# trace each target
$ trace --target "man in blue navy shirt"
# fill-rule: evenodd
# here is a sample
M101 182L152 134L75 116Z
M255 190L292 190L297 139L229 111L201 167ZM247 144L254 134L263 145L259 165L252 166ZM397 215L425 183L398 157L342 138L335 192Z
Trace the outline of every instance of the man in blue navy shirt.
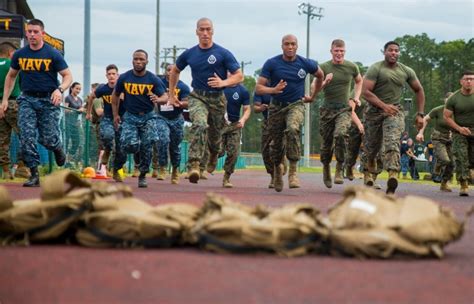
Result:
M273 142L271 149L272 158L274 163L274 187L277 192L281 192L283 188L283 182L282 178L284 169L283 163L285 154L290 162L289 175L289 188L300 188L299 180L296 175L297 164L300 158L300 130L304 119L305 103L310 103L321 89L324 74L318 65L316 61L304 58L296 54L298 46L297 38L292 34L282 37L282 47L283 53L267 60L264 65L256 86L256 94L272 94L272 99L269 109L269 126ZM314 91L310 96L304 94L304 85L307 74L314 74L317 79Z
M221 154L226 154L226 158L224 168L225 173L223 179L223 188L232 188L233 186L230 182L230 177L234 170L239 155L242 131L251 113L250 104L250 97L248 91L243 85L239 84L239 85L228 87L224 90L227 102L226 125L222 132L222 139L223 147L221 150ZM243 108L243 115L240 117L241 108Z
M103 116L100 123L100 137L104 147L104 152L100 161L102 165L107 166L112 151L114 151L113 168L113 177L115 181L122 182L123 180L118 171L122 168L126 161L126 154L123 150L120 143L120 139L122 128L121 124L116 128L114 128L114 120L112 110L112 94L118 78L119 77L118 68L115 64L111 64L106 67L106 73L107 83L99 85L93 93L89 94L87 112L87 117L91 117L92 106L93 100L100 97L103 101ZM123 102L120 102L119 109L119 116L122 117L125 112L125 108Z
M188 176L190 183L197 183L200 178L200 161L204 154L207 143L210 153L207 171L211 174L216 168L221 138L221 132L224 126L224 116L226 109L226 101L223 92L224 87L232 86L243 81L243 76L240 70L240 65L230 51L213 42L212 38L214 31L212 21L207 18L200 18L197 23L196 34L199 40L199 44L187 50L179 56L171 72L169 85L170 103L175 104L179 103L175 90L180 73L186 66L190 66L193 79L191 85L193 89L189 99L189 109L192 126L190 130L189 161L191 169Z
M36 145L37 137L38 142L54 153L57 166L64 166L65 156L61 142L59 124L60 110L59 106L61 102L63 93L70 85L72 81L72 76L67 64L61 54L49 45L45 44L43 38L45 33L43 21L36 19L32 19L27 23L26 34L29 44L19 50L13 55L10 69L6 77L2 102L4 112L8 104L8 100L14 86L16 77L20 73L21 81L20 85L22 93L18 98L19 109L18 123L20 131L20 138L22 153L25 162L31 171L31 176L23 186L28 187L39 187L38 167L40 160ZM57 76L58 72L62 78L61 84L58 83Z
M168 165L168 152L170 157L172 167L171 184L178 184L179 180L179 167L181 160L181 153L180 144L183 138L184 119L182 114L184 108L187 108L188 104L188 95L191 93L189 88L183 81L178 81L175 92L178 97L178 102L172 105L166 101L159 104L157 108L158 110L158 121L157 119L159 140L157 143L159 169L158 176L158 180L164 180L166 169ZM167 66L165 76L162 80L165 86L168 87L170 73L174 65L171 64Z
M114 124L117 129L122 122L122 132L120 138L120 142L125 153L139 153L140 164L139 166L140 174L138 180L138 187L143 188L147 187L146 177L151 163L152 146L158 139L156 121L156 113L154 109L155 104L166 101L168 99L163 82L154 74L146 70L146 66L148 62L148 55L146 51L140 49L133 52L133 69L128 71L120 76L114 89L112 96L112 105L114 120ZM122 118L119 113L119 95L124 93L124 102L125 112Z

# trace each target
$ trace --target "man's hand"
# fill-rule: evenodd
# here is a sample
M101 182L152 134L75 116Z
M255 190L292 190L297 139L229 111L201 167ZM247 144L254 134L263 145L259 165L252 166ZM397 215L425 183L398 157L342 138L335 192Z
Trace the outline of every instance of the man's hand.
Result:
M121 122L121 119L119 115L115 116L114 117L114 125L116 130L118 130L119 126Z
M215 76L208 78L208 85L213 88L221 88L225 86L224 83L224 82L215 72L214 75Z
M365 134L365 129L363 125L364 124L359 123L358 125L357 123L357 127L358 129L360 134L363 135Z
M150 99L154 104L158 104L159 100L158 96L157 95L150 92L148 95Z
M60 89L55 89L57 90L54 90L51 96L51 102L52 102L54 106L59 106L62 100L62 93L58 90Z
M287 86L287 82L282 79L283 80L280 80L278 84L273 88L274 90L273 89L273 94L278 94L282 93L286 86Z
M418 133L416 136L416 140L419 142L424 142L424 135L422 133Z
M460 127L458 130L458 132L462 135L467 136L471 136L472 134L469 128L465 127Z
M245 123L246 121L241 119L237 122L236 126L241 129L243 129L245 125Z
M303 102L305 103L309 103L313 102L313 98L309 95L305 95L302 99Z
M175 107L179 107L180 103L178 97L176 95L172 94L170 94L168 98L168 104L175 106Z
M8 101L5 103L3 100L0 106L0 119L3 119L5 116L5 114L8 108Z
M360 107L361 106L361 102L360 99L352 98L350 99L353 100L356 106Z
M87 113L85 117L87 119L85 120L91 121L92 117L91 113Z
M418 130L422 129L424 124L423 117L420 115L416 115L415 120L415 126L417 130Z
M398 114L399 110L399 108L394 105L390 104L385 104L384 102L382 110L389 116L394 116Z
M333 73L328 73L325 77L325 78L322 84L322 88L323 88L331 82L333 78Z

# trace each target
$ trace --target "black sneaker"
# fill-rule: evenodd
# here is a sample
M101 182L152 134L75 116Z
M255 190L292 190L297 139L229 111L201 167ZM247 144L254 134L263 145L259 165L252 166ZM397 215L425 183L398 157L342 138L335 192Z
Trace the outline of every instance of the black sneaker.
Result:
M23 184L23 187L39 187L40 185L39 175L35 174L37 175L31 175L27 181Z
M58 166L62 166L64 165L66 160L66 156L62 148L59 148L53 151L55 158L56 163Z
M139 177L138 180L138 187L141 188L147 188L147 184L146 177Z
M386 194L391 195L389 194L394 194L398 186L398 182L396 178L392 177L390 177L387 182L387 185Z

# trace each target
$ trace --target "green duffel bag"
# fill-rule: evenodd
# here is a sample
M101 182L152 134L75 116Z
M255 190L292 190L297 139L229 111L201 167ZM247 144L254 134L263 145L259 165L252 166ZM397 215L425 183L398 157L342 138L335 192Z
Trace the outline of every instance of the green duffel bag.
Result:
M92 210L81 217L81 222L78 230L76 234L76 238L79 243L85 246L92 247L139 248L164 248L179 245L186 241L184 235L187 235L190 226L194 225L194 220L199 208L189 205L170 204L157 207L153 207L145 202L135 198L126 198L119 200L110 200L106 198L94 200Z
M445 245L459 239L463 233L465 222L458 220L451 211L426 198L411 196L400 198L385 195L365 187L348 187L344 193L344 198L328 211L329 242L332 253L337 252L362 258L369 257L387 258L396 255L435 257L441 258L444 254L443 249Z
M289 257L304 255L316 248L318 241L324 238L325 232L318 222L319 211L309 204L300 204L288 205L274 210L266 209L260 206L251 207L235 203L225 198L210 193L204 205L203 210L192 231L197 243L204 249L216 252L237 253L246 253L267 252Z

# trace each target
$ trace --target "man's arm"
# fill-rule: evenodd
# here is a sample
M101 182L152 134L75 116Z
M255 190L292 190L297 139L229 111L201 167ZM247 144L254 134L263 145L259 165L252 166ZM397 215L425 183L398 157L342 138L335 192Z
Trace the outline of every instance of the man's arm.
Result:
M431 119L429 115L426 115L423 119L422 126L419 130L417 135L416 136L416 140L419 142L424 142L424 131L426 128L428 124Z
M356 125L360 133L363 134L365 133L364 127L358 116L355 111L356 106L357 106L354 100L349 100L349 104L351 108L351 118L352 120Z
M358 75L354 78L354 84L355 82L354 89L354 95L353 99L355 102L357 106L359 106L361 105L360 98L362 91L363 80L361 75L360 74L356 74Z
M251 114L251 110L250 105L244 105L243 108L243 114L239 121L238 125L241 129L242 128L244 127L246 122L250 116Z
M417 79L410 82L410 86L415 93L417 106L417 113L424 113L425 97L424 90L421 84L418 79ZM422 129L421 128L423 124L423 116L421 115L416 115L415 120L415 124L417 128L418 129Z
M93 102L96 97L94 92L91 92L88 97L87 102L86 114L86 118L87 120L91 120L92 116L92 112Z
M112 100L111 104L112 106L112 110L114 122L115 127L117 128L121 121L119 114L119 98L120 94L118 91L117 93L115 89L114 90L112 94Z
M266 104L264 104L260 102L256 102L254 101L253 107L253 111L256 113L260 113L268 109L268 105Z
M311 86L311 91L309 96L305 96L303 97L303 101L307 103L315 101L314 100L314 99L319 92L323 89L324 73L320 67L318 67L318 69L314 75L315 77Z
M177 106L179 103L178 97L176 94L176 88L180 75L180 71L175 64L173 66L170 73L169 80L169 85L168 89L170 102L172 105Z
M14 87L15 81L19 71L14 69L10 68L8 73L7 74L5 79L3 95L2 102L0 108L0 118L1 120L4 116L8 108L8 100Z
M72 74L68 68L58 72L62 76L62 81L60 85L60 86L64 92L68 89L72 82ZM51 100L54 105L57 106L61 103L62 97L62 93L58 90L60 89L56 89L52 94L51 96Z
M370 80L366 78L363 79L362 90L362 94L367 101L372 105L381 109L386 113L391 116L392 116L396 115L399 111L397 107L393 105L389 104L387 104L378 98L373 92L375 85L375 81Z
M228 79L222 80L215 72L213 77L208 78L208 85L213 88L222 88L231 86L236 85L242 82L243 82L244 78L242 73L240 69L239 69L229 74L231 75L226 78Z
M266 77L260 76L257 81L256 86L256 93L260 95L264 95L269 94L273 95L282 93L287 84L286 81L282 80L274 87L271 87L267 86L268 81Z
M453 117L453 113L452 111L447 109L448 108L444 108L443 115L443 117L447 125L454 130L465 136L467 136L471 135L471 132L469 128L459 126L454 120Z

